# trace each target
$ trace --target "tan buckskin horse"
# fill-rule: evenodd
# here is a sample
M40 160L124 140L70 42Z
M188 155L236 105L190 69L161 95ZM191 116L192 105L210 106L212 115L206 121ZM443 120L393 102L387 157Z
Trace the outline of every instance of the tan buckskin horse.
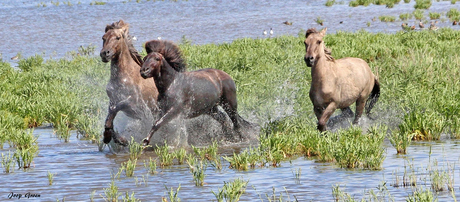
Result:
M150 116L157 117L152 114L159 114L159 110L156 101L158 96L158 92L153 79L143 79L139 73L143 60L134 47L129 34L129 25L121 20L105 27L105 33L102 38L103 40L103 47L100 53L100 56L103 62L107 62L111 61L111 72L110 79L107 85L106 90L108 96L110 100L107 117L105 123L104 137L103 142L107 144L113 138L116 143L124 145L128 143L125 137L118 135L114 130L113 122L118 112L122 111L129 117L139 120L143 120Z
M323 39L326 33L327 27L320 32L313 28L306 31L306 38L304 42L306 49L306 54L304 59L308 67L311 67L311 73L312 81L309 95L314 107L314 112L318 120L318 130L325 131L327 122L336 109L341 109L344 114L348 114L352 116L353 113L349 106L356 102L356 110L353 124L357 124L365 108L368 116L371 110L377 101L380 95L380 88L378 79L372 72L368 64L363 59L349 57L335 60L330 54L325 52L325 47Z

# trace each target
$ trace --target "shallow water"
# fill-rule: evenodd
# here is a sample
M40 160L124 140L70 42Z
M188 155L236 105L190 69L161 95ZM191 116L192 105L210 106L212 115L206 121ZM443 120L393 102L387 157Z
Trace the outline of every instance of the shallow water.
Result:
M15 63L11 58L18 53L25 57L44 53L46 57L59 58L64 57L67 52L77 50L79 46L96 45L95 55L99 52L105 25L121 19L131 24L130 33L138 38L135 44L139 50L145 41L159 37L178 42L183 35L197 44L230 42L235 39L245 37L256 38L269 37L262 34L263 30L274 29L274 36L285 35L297 35L299 31L314 27L321 28L313 21L318 17L323 18L330 34L339 31L355 31L363 29L372 32L381 32L392 33L401 30L401 20L393 23L373 22L372 18L384 15L392 15L398 18L399 14L413 11L414 2L407 4L401 3L390 9L380 6L350 8L347 3L330 7L324 6L325 1L226 1L212 0L202 1L194 0L173 2L169 1L152 2L143 0L140 4L135 1L125 3L121 0L111 0L104 6L90 6L91 0L70 0L72 6L63 5L62 1L58 7L46 1L47 7L37 7L43 1L35 0L24 2L13 0L2 0L0 4L0 18L2 22L0 50L3 60ZM395 149L387 144L387 154L381 171L346 170L338 168L328 163L319 163L311 159L298 158L288 162L282 162L279 168L260 168L244 172L229 169L226 162L222 171L217 171L210 166L206 172L205 187L195 187L191 173L186 166L175 166L165 169L158 168L159 174L149 175L143 165L143 160L154 155L151 151L144 154L139 161L133 178L126 178L123 173L120 179L115 181L121 193L128 191L143 201L158 201L167 196L165 187L176 189L180 185L179 197L184 201L209 201L215 199L211 191L217 191L224 183L239 177L250 180L245 194L241 197L241 201L268 201L267 196L272 196L274 187L277 196L281 194L293 201L295 196L299 201L332 201L332 186L338 184L346 192L361 200L364 190L373 189L385 181L392 196L398 201L402 201L412 192L411 187L393 187L395 176L403 177L406 165L412 164L416 171L420 185L430 182L426 169L436 158L440 169L446 170L448 165L457 164L459 160L459 147L459 141L445 140L441 142L414 142L405 156L395 155ZM51 128L40 128L33 131L39 138L39 154L34 161L34 167L26 170L16 170L11 174L0 173L0 201L6 200L10 193L27 194L40 194L39 200L52 201L66 199L66 201L89 201L91 192L95 191L94 198L98 201L103 201L104 189L109 187L112 172L116 173L121 163L127 160L127 154L123 153L114 154L106 148L100 153L96 145L80 140L73 133L69 143L65 143L54 136ZM451 8L460 9L459 3L452 5L450 1L434 2L428 12L445 12ZM440 201L452 201L450 194L446 190L439 195ZM460 25L452 27L449 21L440 21L437 26L460 29ZM48 186L47 171L55 174L53 186ZM294 170L301 168L301 176L299 181L295 180ZM456 180L455 188L457 199L460 185ZM283 25L284 20L293 22L292 26ZM455 168L454 178L459 176L458 168ZM2 154L9 149L6 144ZM433 153L429 156L430 146ZM414 24L413 18L409 23ZM147 183L142 182L144 177Z
M192 175L186 165L178 165L163 169L157 168L158 174L150 175L142 162L150 157L155 157L153 152L145 152L138 161L133 177L127 177L122 173L120 179L115 180L120 193L134 192L136 198L146 201L160 201L162 197L168 197L165 187L176 189L180 184L181 188L178 195L183 201L211 201L216 199L211 191L217 191L224 183L240 177L250 182L240 201L268 201L267 196L272 196L274 187L277 198L282 194L284 201L297 199L301 201L333 201L332 186L339 185L343 191L348 193L357 199L364 198L363 193L371 189L377 192L376 187L384 182L395 201L403 201L412 191L412 187L393 187L397 175L401 180L406 170L410 175L411 166L417 176L417 183L421 185L430 184L430 177L426 169L431 165L433 170L437 169L447 171L449 167L459 163L459 155L453 155L460 152L459 141L445 140L441 142L414 142L408 149L408 155L396 155L394 148L386 144L386 158L383 164L383 169L378 171L341 169L329 163L319 163L312 159L297 158L291 161L283 161L280 167L260 168L243 172L228 168L228 163L224 161L223 168L220 172L209 165L206 171L205 184L202 188L195 186ZM5 200L11 192L25 195L26 193L39 194L42 201L55 201L56 199L70 201L89 201L91 192L95 191L94 198L97 202L103 200L104 190L109 187L112 173L116 173L121 163L127 160L128 154L123 152L117 154L110 152L107 147L100 153L96 145L77 139L76 134L73 133L69 143L65 143L54 136L51 128L36 128L34 133L38 138L40 152L34 160L33 167L24 171L15 169L13 173L0 173L0 200ZM444 191L439 193L438 198L442 201L452 201L450 192ZM53 185L48 186L47 172L55 173ZM455 179L456 198L460 197L459 182ZM295 179L294 171L301 169L301 175L299 180ZM453 178L457 178L460 173L457 165L454 169ZM9 148L5 144L5 149L0 152L5 153ZM228 147L224 153L230 153ZM430 146L432 153L430 157ZM438 165L434 166L436 160Z
M137 38L135 45L140 50L145 41L160 38L179 42L183 36L197 44L230 42L235 39L244 37L255 38L270 37L262 35L263 31L273 28L274 32L273 36L286 35L297 35L299 31L314 27L321 28L315 21L318 16L324 20L324 27L328 27L328 33L333 33L339 30L355 32L362 29L372 32L380 32L393 33L401 30L399 15L403 13L412 12L415 1L406 4L402 1L393 8L389 9L384 6L352 7L347 6L349 1L329 7L324 6L326 1L301 0L277 1L266 0L254 1L191 0L187 1L151 1L141 0L139 4L132 0L111 0L105 5L89 5L93 0L75 0L61 1L57 7L49 1L35 0L26 1L2 0L0 4L0 19L2 23L0 50L4 61L14 62L10 58L20 53L24 58L37 54L43 54L47 57L60 58L70 51L75 51L81 46L96 45L95 55L99 53L102 42L101 38L106 25L122 19L131 24L130 33ZM460 4L452 4L448 1L435 2L424 15L428 21L428 12L443 12L442 17L451 8L460 9ZM371 20L383 15L395 16L398 21L389 23ZM452 26L449 20L440 20L437 27L449 27L460 30L460 26ZM411 25L416 23L415 18L407 21ZM282 23L286 21L293 22L291 27ZM73 6L68 6L62 2L70 2ZM37 6L44 2L47 7Z

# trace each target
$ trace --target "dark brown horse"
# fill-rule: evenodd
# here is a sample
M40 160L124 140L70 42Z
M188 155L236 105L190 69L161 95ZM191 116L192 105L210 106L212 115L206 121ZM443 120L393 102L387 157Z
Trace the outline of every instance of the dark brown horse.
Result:
M327 122L336 109L341 109L344 114L353 114L349 106L356 102L356 112L353 124L357 124L365 108L368 116L371 110L377 101L380 95L380 88L378 79L372 72L368 64L363 60L359 58L353 58L349 57L335 60L331 57L330 52L326 54L323 38L326 32L326 28L319 32L314 29L307 29L305 42L306 54L304 59L306 63L311 69L311 73L312 81L309 95L314 107L314 111L318 121L318 129L325 132Z
M206 113L219 122L226 131L229 127L226 123L226 115L217 106L221 106L232 121L234 130L239 133L239 129L242 124L247 125L251 124L238 115L237 110L236 86L234 81L228 74L223 71L215 69L203 69L189 72L185 72L185 65L180 60L174 60L180 53L178 47L170 42L154 40L146 43L146 49L148 54L144 59L144 63L140 71L140 75L145 79L153 77L159 92L159 98L158 100L163 117L156 121L148 135L144 140L145 145L149 144L150 140L155 132L165 124L179 116L186 118L191 118L199 116ZM166 50L161 54L154 51L159 49ZM164 58L169 58L170 63Z
M108 109L108 114L105 122L104 143L109 143L113 137L116 143L126 145L127 141L125 137L119 136L114 130L113 122L118 112L122 111L129 117L139 120L144 120L148 117L152 117L154 113L159 113L156 101L158 96L158 92L153 79L142 79L139 73L142 63L141 57L133 46L129 33L129 25L121 20L106 26L105 33L102 38L103 40L103 47L100 53L100 56L103 62L107 62L111 61L111 73L109 83L107 84L106 91L110 101Z

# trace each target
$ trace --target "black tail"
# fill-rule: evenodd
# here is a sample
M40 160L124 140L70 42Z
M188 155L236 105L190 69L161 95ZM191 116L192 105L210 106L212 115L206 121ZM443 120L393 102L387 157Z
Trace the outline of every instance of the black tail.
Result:
M369 117L370 112L372 108L373 108L375 104L378 100L380 96L380 87L379 82L377 78L375 78L375 83L370 95L366 103L365 109L366 111L366 115Z

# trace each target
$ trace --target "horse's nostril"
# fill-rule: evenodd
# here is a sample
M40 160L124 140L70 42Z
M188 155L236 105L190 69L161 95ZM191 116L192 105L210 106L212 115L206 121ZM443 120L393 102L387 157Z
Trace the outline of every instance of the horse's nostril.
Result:
M314 59L311 55L308 59L311 61Z

